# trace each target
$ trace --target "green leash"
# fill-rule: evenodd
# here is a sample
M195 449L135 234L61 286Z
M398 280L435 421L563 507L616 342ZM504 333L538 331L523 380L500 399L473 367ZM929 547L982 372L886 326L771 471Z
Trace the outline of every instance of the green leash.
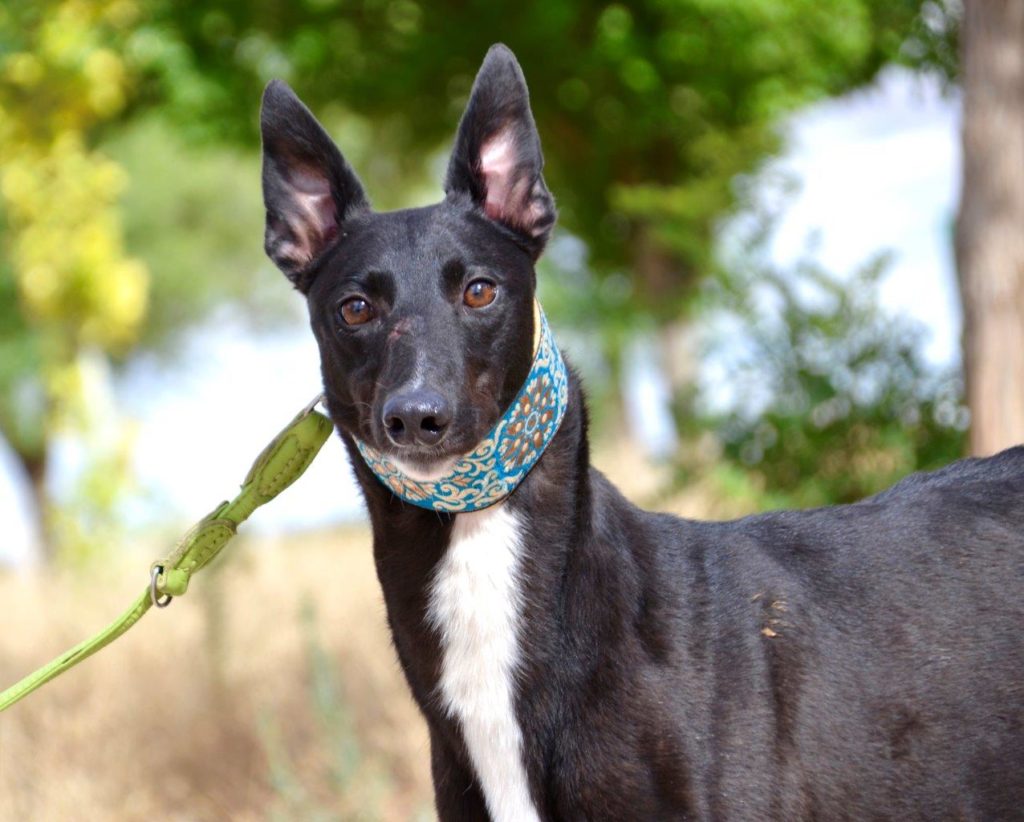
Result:
M192 528L168 557L153 564L150 576L150 585L120 617L103 630L24 678L0 694L0 713L35 690L103 648L129 630L153 606L166 607L174 597L183 595L187 590L191 576L210 562L236 533L237 527L259 507L271 500L297 479L311 463L330 434L333 426L328 418L314 409L322 398L318 396L263 450L248 473L237 496L229 502L224 502Z

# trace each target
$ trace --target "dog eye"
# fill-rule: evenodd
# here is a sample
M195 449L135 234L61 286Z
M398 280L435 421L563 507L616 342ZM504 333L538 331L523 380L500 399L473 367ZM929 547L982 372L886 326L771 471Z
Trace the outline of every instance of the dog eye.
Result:
M352 297L347 299L340 305L339 314L344 323L350 326L356 326L364 324L373 319L376 315L374 309L367 300L361 297Z
M471 308L482 308L492 303L496 296L497 290L497 286L491 281L484 279L478 279L471 282L466 288L464 294L464 303Z

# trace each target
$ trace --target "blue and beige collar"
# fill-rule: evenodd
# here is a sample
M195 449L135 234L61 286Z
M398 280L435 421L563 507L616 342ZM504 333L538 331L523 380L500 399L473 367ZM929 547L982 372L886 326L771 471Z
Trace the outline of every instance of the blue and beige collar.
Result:
M557 431L564 416L568 398L568 381L567 370L539 304L535 303L535 324L534 357L531 369L521 389L501 418L471 453L459 459L447 474L432 481L416 480L406 474L385 454L358 440L356 445L364 460L382 484L405 501L423 508L454 513L480 510L501 501L515 490L539 459Z

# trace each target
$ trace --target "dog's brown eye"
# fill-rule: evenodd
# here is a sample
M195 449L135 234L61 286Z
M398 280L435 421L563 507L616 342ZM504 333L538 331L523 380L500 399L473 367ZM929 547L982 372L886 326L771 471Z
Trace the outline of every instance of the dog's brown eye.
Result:
M471 282L464 291L464 303L471 308L481 308L490 304L495 298L497 290L497 286L491 281L483 279L478 279Z
M339 313L342 319L347 325L352 326L362 325L375 317L375 313L373 308L368 301L361 297L353 297L346 300L341 304Z

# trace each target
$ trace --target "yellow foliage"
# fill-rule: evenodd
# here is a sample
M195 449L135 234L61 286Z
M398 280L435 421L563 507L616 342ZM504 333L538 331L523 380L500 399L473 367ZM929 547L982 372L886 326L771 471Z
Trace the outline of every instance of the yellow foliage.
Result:
M44 69L40 60L33 54L22 52L8 56L3 65L3 79L12 84L29 90L40 83L44 76Z
M13 231L7 242L25 312L33 323L57 329L76 346L87 344L115 351L133 342L145 314L148 279L144 265L124 254L120 216L117 210L117 198L124 185L124 175L119 166L84 147L80 134L65 132L46 149L26 145L0 175L0 190Z
M89 55L85 62L83 69L85 75L89 80L89 102L94 111L101 117L114 115L124 106L124 65L112 51L100 49Z
M0 158L0 194L8 225L6 245L24 312L33 326L64 341L57 349L61 358L73 357L83 345L97 346L106 351L119 351L133 343L146 312L148 273L142 264L126 255L117 200L126 181L122 168L87 145L90 129L123 109L130 81L123 60L110 45L137 17L137 6L128 0L54 0L42 3L45 11L26 18L37 22L34 30L11 32L23 48L0 61ZM18 26L18 13L0 16L0 27Z
M68 506L75 518L90 510L101 516L86 523L90 532L102 531L101 515L112 514L111 490L127 476L129 437L112 449L93 445L89 434L93 425L80 373L85 351L121 354L136 341L147 310L149 274L142 262L127 255L118 199L127 182L123 168L90 146L93 129L123 110L131 90L131 77L118 49L139 15L136 3L131 0L7 0L0 5L0 41L14 48L0 58L0 212L4 216L0 250L10 264L4 267L14 278L20 311L39 343L46 410L39 423L47 440L59 429L74 429L93 452L81 493L90 499ZM58 522L55 535L76 552L82 539L73 535L66 522Z

